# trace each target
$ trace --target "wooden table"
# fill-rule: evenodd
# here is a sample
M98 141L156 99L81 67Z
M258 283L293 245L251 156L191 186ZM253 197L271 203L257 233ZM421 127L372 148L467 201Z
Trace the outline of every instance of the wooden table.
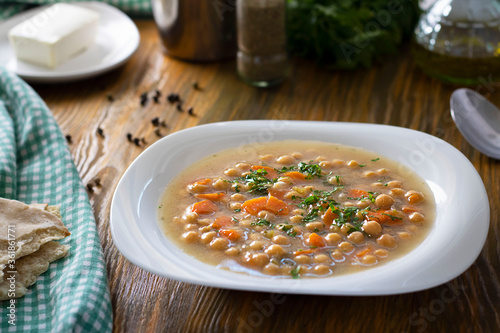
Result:
M107 265L114 312L114 327L117 332L352 332L451 332L494 332L500 327L500 225L499 217L500 189L500 163L477 152L464 140L452 121L449 111L449 98L454 88L424 76L412 61L407 48L372 69L349 72L329 71L303 60L294 60L291 79L279 87L266 90L253 88L240 81L235 72L235 63L193 64L171 59L162 53L155 27L151 21L136 21L141 34L141 43L138 51L124 67L102 76L74 84L33 86L53 112L64 134L72 136L70 147L75 162L85 185L99 177L103 186L95 188L89 195L95 214ZM109 217L112 194L123 172L144 149L159 138L150 122L156 116L168 125L159 134L164 135L196 125L220 121L254 119L287 119L361 122L396 125L423 131L440 137L459 149L474 165L485 183L491 206L491 223L487 242L477 261L464 273L449 283L424 291L402 295L377 297L341 297L285 295L217 289L182 283L153 275L131 264L117 251L110 234ZM499 84L489 83L476 87L495 103L500 106ZM168 93L178 93L185 102L183 113L164 100ZM140 94L149 91L151 97L157 89L164 95L156 104L151 98L145 107L140 105ZM127 132L138 138L145 138L146 144L135 145L127 140ZM193 82L198 82L202 90L193 89ZM193 107L194 116L190 116L185 110Z

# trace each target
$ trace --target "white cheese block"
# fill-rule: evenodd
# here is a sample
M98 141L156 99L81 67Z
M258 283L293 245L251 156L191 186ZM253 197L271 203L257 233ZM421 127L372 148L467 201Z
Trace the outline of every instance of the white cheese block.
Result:
M99 20L99 14L89 9L73 5L59 3L53 5L39 13L15 26L9 31L8 36L16 57L20 60L39 65L45 66L52 69L83 51L94 43L98 28Z

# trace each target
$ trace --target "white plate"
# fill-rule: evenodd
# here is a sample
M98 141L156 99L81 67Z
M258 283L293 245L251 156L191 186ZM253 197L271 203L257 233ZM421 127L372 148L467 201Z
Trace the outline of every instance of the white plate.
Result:
M486 192L480 177L470 162L456 149L441 139L416 131L403 128L381 125L350 123L289 121L238 121L203 125L178 132L161 139L146 150L132 163L119 182L112 201L110 222L113 239L120 252L131 262L157 275L185 282L223 288L284 293L336 295L375 295L405 293L433 287L451 280L466 270L477 258L485 241L489 225L489 206ZM364 148L400 162L414 170L428 183L435 196L437 204L437 215L435 223L429 235L420 246L405 256L375 268L353 274L313 279L277 279L246 275L222 270L199 261L184 253L165 237L159 227L156 216L159 199L170 179L187 166L201 158L220 150L248 143L298 138L337 143Z
M136 26L124 13L112 6L99 2L80 2L71 4L91 9L99 13L100 20L96 42L85 51L54 69L50 69L17 60L7 37L8 31L17 24L45 9L47 6L38 7L21 13L0 23L0 65L5 66L7 70L12 71L24 79L31 82L56 83L74 81L98 75L113 69L125 63L136 50L139 44L140 36Z

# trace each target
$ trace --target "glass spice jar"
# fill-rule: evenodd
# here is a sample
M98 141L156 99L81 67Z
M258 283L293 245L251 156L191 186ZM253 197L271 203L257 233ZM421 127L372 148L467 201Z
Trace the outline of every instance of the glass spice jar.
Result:
M239 76L247 83L258 87L267 87L279 84L284 81L288 74L289 66L289 62L286 47L285 11L286 7L286 0L237 0L237 31L238 41L237 68Z

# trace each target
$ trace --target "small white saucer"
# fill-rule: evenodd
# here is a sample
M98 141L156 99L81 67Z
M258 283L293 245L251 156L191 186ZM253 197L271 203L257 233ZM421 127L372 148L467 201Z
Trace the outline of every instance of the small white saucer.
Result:
M98 34L95 43L85 51L54 69L50 69L17 60L7 37L8 31L17 24L45 9L47 6L38 7L18 14L0 23L0 66L5 66L6 69L15 73L27 81L43 83L59 83L79 80L98 75L116 68L126 62L138 48L140 37L137 28L130 18L116 8L104 3L96 2L80 2L73 5L91 9L99 13L100 19Z

